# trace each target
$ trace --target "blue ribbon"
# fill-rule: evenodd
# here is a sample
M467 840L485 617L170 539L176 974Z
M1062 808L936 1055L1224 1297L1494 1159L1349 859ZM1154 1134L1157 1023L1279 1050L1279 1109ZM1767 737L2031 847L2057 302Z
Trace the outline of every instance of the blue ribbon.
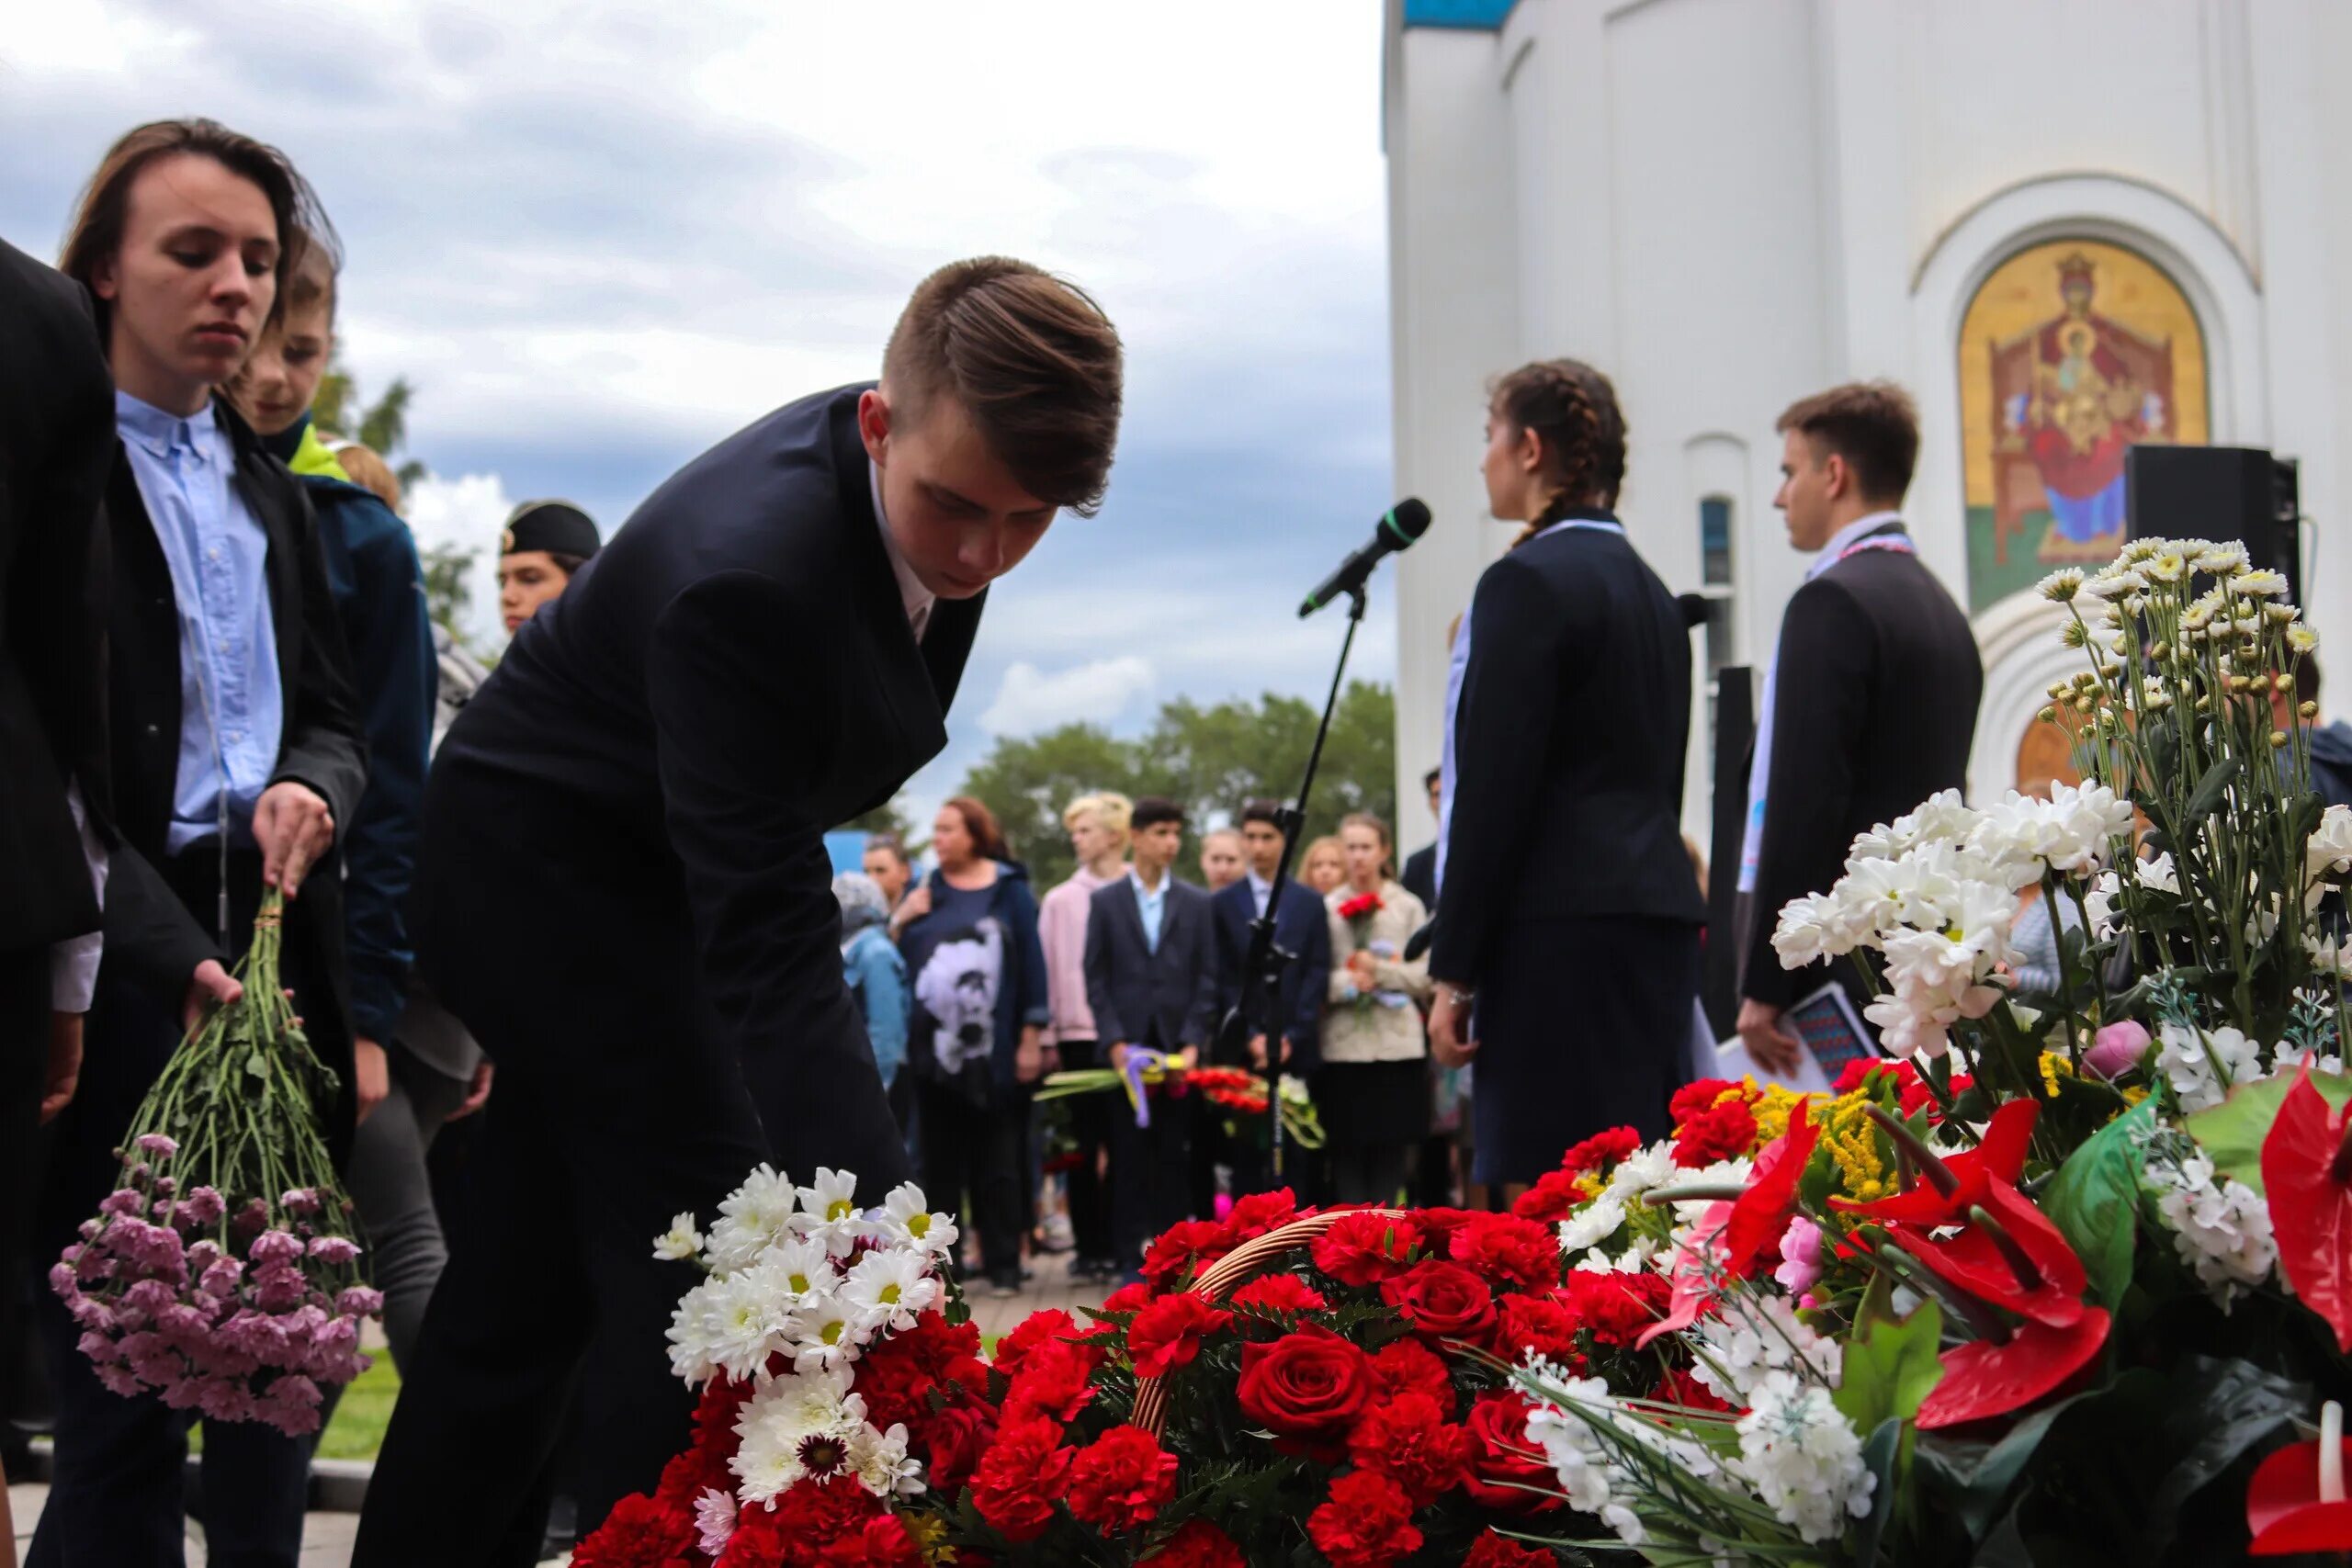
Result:
M1145 1073L1165 1066L1167 1058L1163 1053L1142 1047L1130 1047L1122 1070L1122 1076L1135 1112L1136 1126L1146 1128L1150 1125L1148 1091L1143 1080Z

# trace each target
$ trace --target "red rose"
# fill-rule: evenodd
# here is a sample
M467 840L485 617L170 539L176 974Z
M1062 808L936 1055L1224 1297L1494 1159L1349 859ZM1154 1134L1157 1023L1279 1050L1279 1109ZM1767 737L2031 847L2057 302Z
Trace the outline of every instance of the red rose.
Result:
M1555 1169L1544 1174L1537 1182L1513 1202L1511 1213L1521 1218L1540 1223L1554 1224L1565 1218L1587 1195L1575 1188L1578 1174L1564 1169Z
M1001 1338L991 1360L996 1370L1010 1377L1017 1373L1027 1355L1039 1346L1080 1337L1084 1332L1068 1312L1060 1309L1046 1309L1030 1314Z
M1128 1350L1138 1377L1162 1377L1192 1362L1199 1354L1204 1337L1223 1330L1233 1321L1231 1313L1213 1307L1198 1296L1186 1292L1159 1298L1139 1311L1128 1331Z
M1677 1167L1698 1168L1749 1153L1758 1133L1752 1111L1745 1101L1733 1100L1699 1113L1678 1128L1672 1155Z
M1245 1344L1238 1392L1239 1404L1249 1418L1275 1434L1276 1447L1285 1452L1340 1449L1375 1391L1370 1359L1359 1347L1319 1326L1309 1325L1267 1344Z
M937 1413L926 1412L921 1421L910 1427L910 1450L928 1465L930 1485L936 1490L954 1490L967 1482L993 1438L1000 1419L998 1410L968 1389L958 1388L955 1396Z
M1358 1470L1340 1476L1333 1484L1329 1501L1316 1508L1308 1519L1308 1537L1335 1568L1387 1568L1419 1550L1424 1537L1411 1523L1412 1504L1396 1482L1372 1472Z
M1453 1260L1496 1285L1513 1284L1528 1288L1558 1284L1561 1272L1561 1258L1556 1232L1532 1221L1510 1215L1480 1214L1453 1232L1449 1250Z
M1229 1305L1266 1312L1284 1313L1320 1310L1329 1305L1324 1295L1294 1274L1279 1273L1260 1277L1233 1292L1229 1299Z
M887 1516L868 1521L859 1532L838 1540L826 1549L822 1560L828 1568L922 1568L923 1554L899 1517Z
M1129 1424L1113 1428L1079 1453L1071 1469L1068 1501L1074 1517L1108 1535L1126 1532L1150 1521L1175 1494L1178 1461L1148 1433Z
M1166 1543L1141 1560L1140 1568L1249 1568L1246 1561L1237 1545L1222 1529L1204 1518L1196 1517L1187 1521Z
M1526 1435L1526 1419L1533 1407L1517 1393L1495 1393L1481 1397L1474 1407L1466 1424L1476 1446L1471 1474L1464 1486L1478 1503L1498 1512L1518 1516L1552 1512L1567 1506L1553 1470Z
M1230 1247L1269 1233L1298 1217L1297 1201L1292 1190L1286 1187L1266 1192L1245 1195L1236 1200L1224 1225Z
M1109 1294L1102 1303L1100 1311L1107 1314L1136 1313L1157 1297L1154 1289L1148 1282L1138 1280L1122 1286Z
M1732 1080L1708 1078L1696 1080L1683 1086L1675 1092L1670 1100L1670 1118L1678 1127L1709 1109L1726 1093L1736 1091L1746 1095L1746 1084Z
M1560 1170L1571 1177L1589 1171L1602 1171L1631 1156L1641 1146L1640 1134L1632 1126L1617 1125L1601 1131L1570 1146L1561 1162Z
M1401 1314L1416 1332L1427 1337L1483 1343L1497 1322L1492 1292L1483 1280L1459 1265L1434 1260L1420 1263L1405 1274L1382 1283L1382 1297Z
M1230 1249L1226 1227L1216 1222L1186 1220L1176 1224L1148 1244L1139 1271L1158 1290L1168 1290Z
M1582 1325L1576 1311L1556 1292L1528 1292L1506 1296L1498 1302L1498 1322L1495 1336L1495 1349L1507 1359L1517 1362L1531 1349L1570 1368L1581 1366L1585 1360L1577 1347L1577 1333Z
M1458 1402L1449 1372L1441 1358L1418 1340L1407 1337L1385 1346L1372 1359L1374 1375L1382 1398L1393 1398L1414 1392L1430 1397L1445 1418L1451 1420L1458 1409Z
M1311 1256L1317 1269L1344 1284L1358 1286L1373 1284L1403 1271L1409 1264L1409 1257L1423 1242L1423 1230L1412 1216L1392 1218L1368 1210L1348 1212L1312 1244Z
M1388 1476L1401 1486L1416 1506L1427 1506L1466 1480L1473 1448L1471 1438L1462 1427L1445 1423L1438 1404L1425 1393L1408 1393L1368 1409L1351 1439L1351 1452L1358 1468Z
M1490 1529L1480 1536L1463 1561L1463 1568L1555 1568L1557 1559L1552 1551L1519 1543Z
M1006 1422L977 1468L968 1495L981 1517L1013 1544L1026 1543L1043 1534L1054 1519L1054 1499L1064 1493L1075 1456L1062 1442L1063 1431L1052 1422L1038 1417Z
M601 1526L574 1548L571 1560L586 1568L690 1568L698 1534L692 1509L636 1494L614 1505Z
M1642 1333L1666 1316L1673 1289L1667 1278L1652 1273L1600 1272L1577 1269L1569 1273L1567 1285L1576 1315L1600 1343L1632 1348Z
M1032 1348L1023 1359L1019 1372L1012 1379L1003 1404L1007 1420L1040 1414L1066 1424L1091 1401L1094 1392L1090 1381L1105 1355L1102 1348L1092 1344L1053 1342Z

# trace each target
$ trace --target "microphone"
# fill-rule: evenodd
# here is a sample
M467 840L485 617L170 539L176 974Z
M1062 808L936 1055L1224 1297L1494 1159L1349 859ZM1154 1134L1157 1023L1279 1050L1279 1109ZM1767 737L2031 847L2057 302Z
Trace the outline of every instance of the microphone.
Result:
M1432 518L1427 505L1416 497L1397 502L1380 521L1372 541L1355 551L1302 603L1298 615L1304 619L1345 594L1360 591L1383 557L1407 548L1427 531Z

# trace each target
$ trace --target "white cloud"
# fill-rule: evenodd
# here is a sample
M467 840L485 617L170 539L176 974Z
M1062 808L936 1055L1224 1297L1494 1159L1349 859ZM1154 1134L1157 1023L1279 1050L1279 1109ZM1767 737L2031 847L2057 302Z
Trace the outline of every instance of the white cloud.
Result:
M1013 662L1004 672L994 702L979 716L980 727L995 737L1026 735L1084 720L1110 727L1135 700L1152 692L1157 681L1151 662L1138 655L1125 655L1079 665L1047 674L1027 661Z
M497 605L496 561L500 532L514 505L499 475L475 473L454 478L427 477L406 489L402 510L421 553L438 546L449 545L477 552L467 580L472 594L464 630L492 647L503 642L504 634Z

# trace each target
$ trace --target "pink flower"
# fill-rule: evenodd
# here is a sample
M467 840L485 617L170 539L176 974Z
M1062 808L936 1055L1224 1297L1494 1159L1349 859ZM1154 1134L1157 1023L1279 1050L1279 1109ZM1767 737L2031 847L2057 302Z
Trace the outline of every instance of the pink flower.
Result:
M313 1189L297 1189L288 1190L282 1194L280 1201L282 1207L298 1215L308 1215L317 1213L322 1206L319 1195Z
M167 1408L177 1410L197 1409L209 1384L207 1380L193 1377L180 1376L164 1382L159 1391L162 1401Z
M308 1250L310 1257L331 1265L343 1265L352 1263L359 1255L359 1248L350 1238L338 1235L327 1235L314 1238L309 1244Z
M138 1396L141 1392L139 1381L126 1367L118 1362L96 1362L94 1370L102 1385L118 1396L130 1398Z
M1774 1271L1774 1278L1792 1295L1804 1295L1821 1279L1823 1271L1820 1256L1823 1233L1815 1223L1800 1213L1792 1217L1779 1242L1781 1261Z
M218 1190L209 1186L200 1186L192 1190L180 1203L177 1213L191 1224L199 1226L209 1226L217 1223L225 1213L225 1203Z
M232 1297L243 1274L243 1265L234 1258L220 1258L204 1269L198 1280L198 1289L218 1298L226 1299Z
M143 1214L147 1206L144 1195L130 1188L117 1188L99 1202L99 1210L102 1214L116 1215Z
M168 1157L177 1152L177 1146L175 1141L168 1136L158 1133L150 1133L141 1135L136 1141L136 1146L142 1151L158 1157Z
M375 1317L382 1312L383 1297L380 1292L371 1288L356 1286L345 1289L336 1299L337 1311L347 1316L357 1318Z
M300 1239L287 1231L272 1229L255 1237L248 1248L247 1257L254 1265L298 1262L303 1255L303 1246Z
M169 1286L160 1280L148 1279L134 1282L123 1294L119 1308L126 1321L136 1319L138 1325L142 1326L155 1319L177 1299Z
M2137 1021L2127 1020L2104 1026L2097 1032L2092 1047L2082 1055L2083 1068L2103 1079L2113 1080L2138 1065L2144 1055L2152 1037L2146 1028Z
M266 1312L283 1312L301 1304L309 1294L308 1284L300 1269L283 1262L273 1262L255 1269L251 1279L255 1304Z
M255 1418L255 1401L240 1381L217 1377L207 1380L199 1396L198 1408L206 1418L226 1422L248 1421Z

